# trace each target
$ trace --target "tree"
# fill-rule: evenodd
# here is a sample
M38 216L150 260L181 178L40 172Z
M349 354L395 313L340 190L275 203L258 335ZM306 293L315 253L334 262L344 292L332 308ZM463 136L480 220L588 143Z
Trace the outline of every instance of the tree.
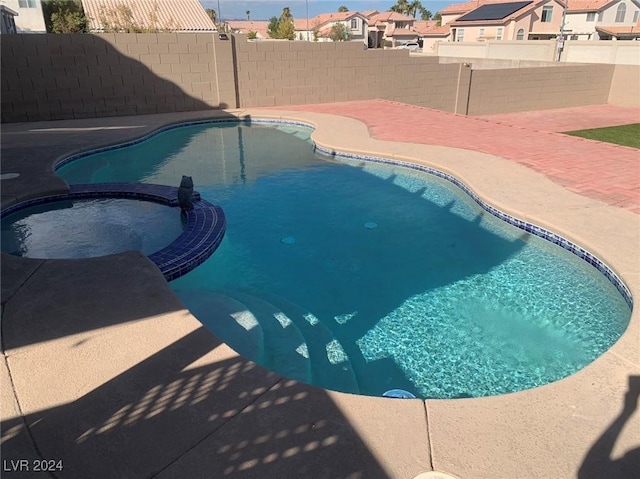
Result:
M295 29L294 20L289 7L284 7L280 18L275 17L271 17L267 28L270 38L279 39L295 40Z
M430 20L432 16L432 14L430 11L423 7L421 7L420 12L420 14L421 20L426 21Z
M295 29L294 20L289 7L284 7L281 15L278 21L277 34L277 38L282 39L293 40L295 37Z
M209 16L215 25L217 18L217 14L215 10L208 8L205 10L208 16Z
M400 13L406 15L408 10L408 4L407 0L397 0L395 5L391 6L389 9L389 11Z
M340 6L337 10L337 12L344 13L342 12L347 12L350 10L345 6Z
M441 26L442 18L442 16L440 12L436 12L436 13L437 14L433 15L432 19L437 21L438 22L437 25L440 26Z
M267 29L267 31L270 37L276 39L274 38L279 38L278 35L278 25L279 21L277 17L273 16L272 18L271 16Z
M257 38L257 32L255 31L249 31L247 34L247 39L248 39L252 40Z
M391 11L414 17L414 19L419 11L422 17L424 11L426 11L423 6L419 0L415 0L410 3L406 0L397 0L395 5L391 6L388 11ZM426 18L421 18L424 20Z
M337 23L332 26L328 36L331 40L335 42L340 41L345 41L350 39L351 35L349 31L343 23Z
M84 33L88 32L88 20L85 15L81 2L77 0L47 0L42 3L43 13L46 29L48 33Z
M250 10L248 10L246 12L248 22L250 19Z
M419 0L416 0L407 5L407 15L412 16L415 18L418 11L422 11L424 8Z

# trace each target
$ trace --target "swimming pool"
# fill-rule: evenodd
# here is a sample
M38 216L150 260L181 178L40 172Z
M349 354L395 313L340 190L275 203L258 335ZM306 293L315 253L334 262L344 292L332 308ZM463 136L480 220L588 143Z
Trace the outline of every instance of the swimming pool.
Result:
M107 150L67 164L58 171L70 183L125 181L176 184L182 174L191 175L203 197L222 206L228 217L227 235L216 254L200 267L170 284L197 318L242 354L285 375L331 389L377 395L394 388L406 389L421 397L444 398L493 395L530 388L565 377L597 358L619 338L629 322L630 308L611 282L585 261L555 245L502 222L479 207L450 182L398 166L374 164L357 160L335 161L314 153L308 130L297 126L226 125L197 125L173 129L122 150Z

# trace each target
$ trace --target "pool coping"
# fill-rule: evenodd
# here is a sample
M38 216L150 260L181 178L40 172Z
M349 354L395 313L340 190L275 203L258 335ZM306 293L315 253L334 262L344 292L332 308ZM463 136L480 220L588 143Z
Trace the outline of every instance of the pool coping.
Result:
M566 379L534 389L497 397L453 400L402 400L361 397L338 393L327 393L305 385L302 390L311 397L320 398L327 394L366 446L384 472L374 477L409 478L428 470L441 470L460 478L573 477L578 473L593 444L615 419L627 390L627 379L640 371L638 311L634 309L627 331L609 351L584 369ZM603 259L628 286L632 295L638 296L640 279L637 245L639 225L636 215L566 191L541 175L497 157L456 149L378 141L370 138L366 126L357 121L331 115L263 110L231 111L236 116L258 116L302 121L314 125L313 141L321 147L361 155L380 156L434 168L454 176L467 185L483 200L514 217L554 232ZM93 371L91 363L109 361L99 350L82 349L77 353L67 347L70 342L58 341L51 344L9 348L5 352L23 415L40 409L47 403L66 403L94 389L88 386L57 388L51 394L56 398L38 399L33 395L42 393L26 384L26 378L33 384L43 373L28 366L50 353L63 358L83 358L82 369ZM132 327L147 337L149 354L161 348L169 334L179 337L185 333L185 328L198 328L198 322L188 314L188 320L165 331L167 314L128 326L117 326L110 334L130 335ZM217 441L215 433L206 440L197 442L176 461L164 466L169 474L190 466L205 467L207 444ZM616 458L640 442L638 435L627 431L639 431L637 414L627 425L612 454ZM140 342L133 337L130 344L124 341L129 357L112 370L102 372L96 381L105 381L142 359L133 352ZM3 322L11 322L16 313L20 290L37 281L38 269L8 298ZM42 434L36 440L42 447L50 439ZM255 422L245 433L247 438L254 435ZM234 416L236 429L242 430L242 422ZM125 303L138 300L121 297L117 300ZM20 267L28 270L27 261L20 261ZM220 428L220 434L229 433L229 428ZM61 375L65 370L53 365ZM255 375L250 381L262 382Z

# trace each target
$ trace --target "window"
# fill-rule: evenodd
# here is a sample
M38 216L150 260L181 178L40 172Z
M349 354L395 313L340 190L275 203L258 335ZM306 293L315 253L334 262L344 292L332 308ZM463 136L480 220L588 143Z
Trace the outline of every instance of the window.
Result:
M625 20L626 10L626 6L623 2L618 6L616 15L615 20L616 23L623 23Z
M358 23L357 19L353 18L355 19L351 19L351 28L352 30L356 30L358 27Z
M484 37L485 33L485 29L483 28L482 27L479 31L479 37Z
M500 26L497 30L496 40L502 40L503 30L502 26L501 28Z
M19 7L22 8L36 8L36 0L19 0Z
M519 29L517 32L516 40L524 40L524 29Z
M553 7L551 6L544 6L542 11L541 22L546 23L551 22Z
M633 22L634 24L638 22L638 19L640 15L640 11L635 11L634 14L633 18Z
M603 13L602 11L598 13L598 17L597 20L598 22L602 22L603 18Z
M463 42L464 40L464 29L458 29L456 35L456 41L459 42Z
M587 13L586 21L588 22L592 22L595 21L596 16L595 12L591 12Z

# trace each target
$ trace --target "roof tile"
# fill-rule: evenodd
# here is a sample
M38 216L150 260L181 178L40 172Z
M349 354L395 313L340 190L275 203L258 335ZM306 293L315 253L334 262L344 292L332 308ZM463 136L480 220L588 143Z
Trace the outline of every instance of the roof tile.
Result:
M102 31L103 29L100 18L117 9L122 5L130 9L135 23L143 27L151 28L155 27L169 29L173 31L217 31L214 24L198 0L82 0L82 5L88 18L91 31Z

